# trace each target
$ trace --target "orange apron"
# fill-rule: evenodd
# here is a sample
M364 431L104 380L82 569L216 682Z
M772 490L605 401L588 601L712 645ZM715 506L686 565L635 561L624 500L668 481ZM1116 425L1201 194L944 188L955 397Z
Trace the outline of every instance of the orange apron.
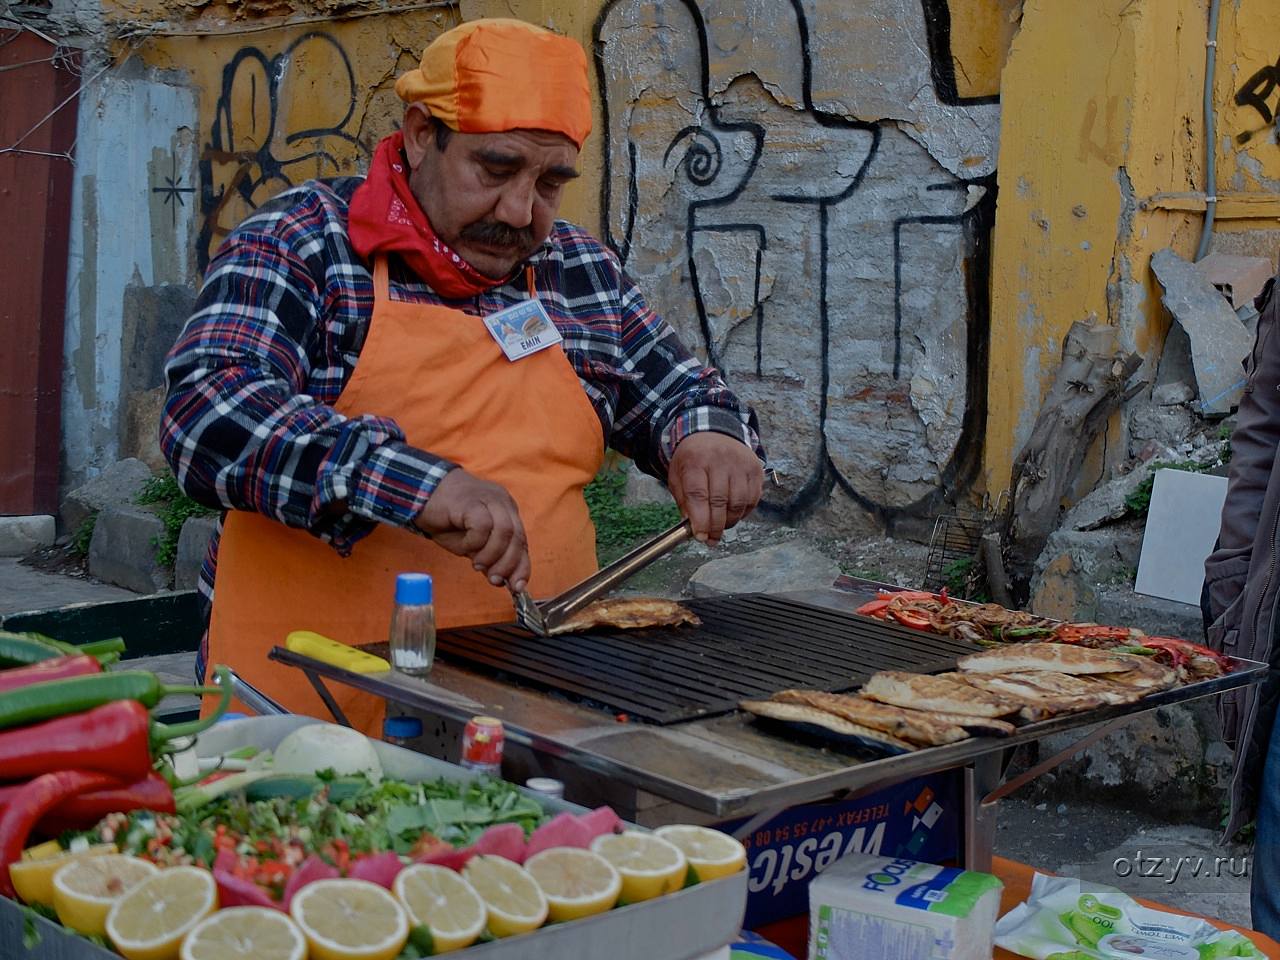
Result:
M369 413L396 420L411 445L452 461L476 475L505 487L520 507L533 569L528 589L533 596L552 596L596 571L595 535L582 492L602 464L604 450L599 419L559 344L510 362L480 319L447 307L390 300L386 260L378 257L373 270L375 300L369 332L354 371L333 408L350 418ZM417 533L381 524L345 558L310 534L248 511L233 511L227 516L219 548L207 664L228 663L248 682L293 712L327 718L327 708L299 670L267 660L267 651L294 630L309 629L351 645L386 641L390 624L396 574L413 570L433 575L437 623L441 628L511 621L515 615L509 591L491 586L468 559L451 553ZM379 697L331 684L333 696L355 728L378 737L385 704Z

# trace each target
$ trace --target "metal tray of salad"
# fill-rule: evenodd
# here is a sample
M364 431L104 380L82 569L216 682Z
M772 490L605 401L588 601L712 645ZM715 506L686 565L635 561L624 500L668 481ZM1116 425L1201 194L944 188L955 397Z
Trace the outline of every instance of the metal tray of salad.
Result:
M210 866L217 881L219 906L262 905L296 895L312 879L359 877L388 887L402 864L413 861L456 867L468 851L499 854L506 843L527 844L523 853L562 845L556 838L611 821L615 828L641 831L603 811L593 812L385 742L365 740L355 754L322 753L314 762L335 766L317 773L323 787L314 794L308 777L286 775L260 760L297 742L296 730L321 723L312 718L290 715L251 718L221 723L200 736L188 761L201 768L218 768L220 779L178 792L178 814L118 814L104 820L80 843L115 843L123 853L141 854L163 867L194 863ZM746 870L696 883L692 868L683 889L495 939L488 928L463 954L482 960L565 960L609 957L613 960L690 960L711 953L736 938L746 905ZM15 901L0 898L0 957L30 960L117 958L104 938L84 938ZM430 955L434 945L416 929L397 956L404 960ZM324 723L325 732L351 733ZM462 869L469 878L477 860Z

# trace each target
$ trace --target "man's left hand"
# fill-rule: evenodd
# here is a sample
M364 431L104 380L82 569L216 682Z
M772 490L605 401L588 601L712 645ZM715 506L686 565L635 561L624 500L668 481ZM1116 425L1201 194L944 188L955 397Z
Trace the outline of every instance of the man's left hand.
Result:
M763 468L756 454L742 442L728 435L714 432L698 432L685 437L677 446L671 459L668 472L668 484L676 503L691 522L695 538L712 546L719 542L724 530L733 526L755 508L762 494Z

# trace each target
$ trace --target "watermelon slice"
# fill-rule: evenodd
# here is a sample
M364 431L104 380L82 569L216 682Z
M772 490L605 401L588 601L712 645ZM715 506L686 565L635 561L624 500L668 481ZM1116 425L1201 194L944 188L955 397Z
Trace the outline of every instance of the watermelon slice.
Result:
M521 865L528 855L523 829L516 823L496 824L486 829L469 849L476 855L483 854L499 856Z
M544 850L556 847L568 847L587 848L593 838L589 830L576 815L565 811L535 830L528 840L526 858Z
M351 865L347 873L347 877L367 880L391 890L395 879L403 866L398 855L391 851L374 854L370 853L358 856Z
M318 880L336 878L340 876L339 871L316 855L312 854L305 859L289 877L285 885L283 893L283 909L287 912L290 908L293 897L302 887L311 882Z
M621 832L624 827L622 820L610 806L602 806L586 814L582 815L577 819L587 828L591 839L605 834Z
M256 906L284 911L286 908L271 898L266 891L250 880L236 876L234 871L239 862L239 856L230 850L222 850L215 860L212 871L218 891L218 902L222 907L243 906Z

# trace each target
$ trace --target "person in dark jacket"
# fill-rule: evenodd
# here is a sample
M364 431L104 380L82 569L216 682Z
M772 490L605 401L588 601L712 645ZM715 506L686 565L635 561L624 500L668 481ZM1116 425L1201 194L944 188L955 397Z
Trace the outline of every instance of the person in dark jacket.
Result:
M1256 842L1252 875L1252 921L1255 929L1280 939L1280 726L1276 722L1280 690L1280 644L1276 644L1277 608L1280 598L1280 380L1280 300L1277 279L1270 280L1256 302L1260 313L1254 347L1246 362L1247 384L1239 407L1238 424L1231 438L1232 459L1217 548L1206 561L1205 600L1208 644L1224 654L1267 662L1274 668L1262 685L1233 690L1219 700L1224 737L1235 749L1235 763L1230 791L1231 809L1225 834L1229 839L1256 814Z

